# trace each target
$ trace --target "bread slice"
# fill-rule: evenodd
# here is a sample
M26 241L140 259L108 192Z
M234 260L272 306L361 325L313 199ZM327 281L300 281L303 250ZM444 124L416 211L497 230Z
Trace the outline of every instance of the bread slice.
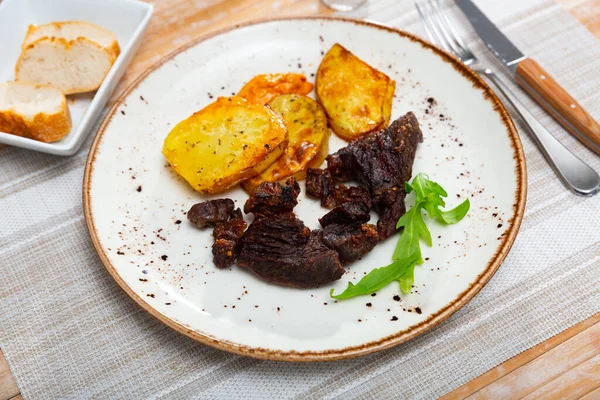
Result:
M0 84L0 131L45 142L51 142L59 140L69 133L71 126L71 119L65 96L61 91L53 87L30 84L19 82L7 82Z
M29 44L22 52L16 66L16 79L20 81L53 86L68 94L82 93L95 90L99 87L110 69L115 59L114 54L93 41L83 37L79 37L73 40L67 40L63 38L43 37Z
M62 38L68 41L73 41L80 37L83 37L95 42L112 53L115 59L119 54L120 48L116 36L110 31L92 23L81 21L66 21L64 22L54 22L38 26L30 25L22 47L24 49L34 42L44 37L55 38Z

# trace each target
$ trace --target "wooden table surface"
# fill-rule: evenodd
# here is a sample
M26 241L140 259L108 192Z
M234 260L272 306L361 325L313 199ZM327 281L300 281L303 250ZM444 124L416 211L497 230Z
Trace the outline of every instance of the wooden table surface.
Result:
M516 356L445 396L446 399L473 398L526 398L600 399L600 313L572 327L558 335ZM321 5L318 0L212 0L199 3L186 0L150 0L155 6L155 11L143 44L113 96L113 100L140 74L164 55L200 36L230 25L258 18L265 15L264 10L269 10L269 16L329 14L330 10ZM600 39L600 0L557 0L557 1ZM19 389L0 351L0 400L21 400Z

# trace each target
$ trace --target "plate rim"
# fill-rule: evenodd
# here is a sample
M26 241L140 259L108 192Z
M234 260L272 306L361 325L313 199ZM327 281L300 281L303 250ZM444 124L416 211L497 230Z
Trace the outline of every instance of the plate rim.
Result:
M350 358L368 354L395 346L407 341L433 328L451 316L473 298L487 283L499 268L513 245L523 218L527 195L527 176L525 156L517 129L509 113L496 95L485 81L453 55L413 34L400 29L372 22L337 16L297 16L289 17L262 18L230 26L202 36L185 45L179 47L163 57L146 70L129 85L114 103L104 118L90 148L86 162L82 189L84 213L87 229L95 251L109 274L116 283L133 301L154 318L178 332L206 345L236 354L261 359L300 362L331 361ZM516 163L516 193L513 205L513 215L508 219L509 227L505 232L504 239L488 263L484 271L477 276L475 280L452 301L420 323L377 340L339 349L311 351L280 350L249 346L218 338L192 329L161 312L147 302L131 288L119 274L106 255L99 241L91 211L91 175L100 141L118 108L130 93L134 90L154 71L179 54L209 39L242 28L260 24L295 20L303 21L307 20L328 22L338 21L360 25L393 33L417 43L439 56L472 83L475 88L483 91L485 99L492 102L494 111L499 114L509 137L510 143Z

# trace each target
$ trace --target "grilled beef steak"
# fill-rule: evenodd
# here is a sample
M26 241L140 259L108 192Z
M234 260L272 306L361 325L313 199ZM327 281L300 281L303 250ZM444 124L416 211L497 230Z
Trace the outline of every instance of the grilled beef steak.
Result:
M356 180L368 188L373 202L373 206L380 216L378 224L379 235L381 240L385 239L396 231L395 225L399 217L405 212L404 199L404 183L410 179L417 146L424 139L417 120L413 113L409 113L393 122L388 128L376 133L365 136L352 142L347 146L332 154L327 157L327 169L335 180L342 182L352 179Z
M203 228L209 226L215 226L216 223L220 222L224 222L228 220L231 212L233 211L235 206L233 200L227 198L225 199L219 199L207 201L193 205L188 212L187 215L188 220L198 228Z
M258 186L246 202L244 208L244 213L253 213L256 215L271 214L285 212L291 212L297 203L297 198L300 192L300 188L294 177L287 179L285 185L275 182L265 182Z
M412 176L412 166L414 161L417 144L424 140L417 120L413 113L409 112L404 116L394 121L388 128L373 134L367 135L352 142L347 146L332 154L327 157L328 164L327 168L333 178L341 182L353 179L357 180L368 188L372 196L376 195L379 191L394 187L401 187Z
M377 227L371 224L352 223L354 224L332 224L325 227L321 232L321 237L324 244L330 248L336 251L342 264L346 264L354 261L367 254L375 247L378 242L378 234Z
M368 222L370 219L370 207L365 203L357 201L351 201L336 207L319 219L320 224L324 227L334 223L341 224L350 224L356 222Z
M224 222L218 222L213 230L214 242L212 247L213 259L214 264L219 268L225 268L233 265L239 252L239 242L243 235L247 225L242 216L241 210L238 208L230 213L230 217L228 221Z
M305 288L314 287L339 279L344 272L336 252L324 245L321 241L317 231L312 232L298 219L291 213L286 213L260 218L253 222L245 233L241 243L241 249L237 262L239 266L248 268L267 281L282 285Z
M361 186L347 186L339 183L335 190L335 204L339 206L340 205L350 202L360 202L364 203L369 210L372 206L372 203L369 191Z
M315 197L321 200L321 206L328 208L332 208L336 205L335 192L335 185L330 173L328 171L316 168L310 168L307 170L306 181L306 190L308 195Z
M299 186L294 178L289 178L284 186L278 183L263 183L255 191L246 203L245 210L254 212L256 217L245 233L242 239L237 264L242 267L248 268L267 281L283 285L306 288L313 287L339 279L344 272L336 252L323 244L317 231L313 232L290 211L297 202L296 198L299 192Z

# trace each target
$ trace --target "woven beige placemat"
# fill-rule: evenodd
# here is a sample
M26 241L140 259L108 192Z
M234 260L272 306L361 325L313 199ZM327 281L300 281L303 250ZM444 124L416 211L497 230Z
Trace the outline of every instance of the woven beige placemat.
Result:
M297 397L302 398L430 398L442 395L517 354L600 311L600 198L578 198L564 189L531 140L523 136L529 176L529 193L526 213L519 236L503 266L479 295L443 324L412 341L383 352L358 359L324 364L295 364L268 362L235 356L198 344L160 324L135 305L111 280L92 249L82 216L81 187L84 164L90 142L74 157L60 158L15 148L0 149L0 344L25 399L74 398L236 398L255 399ZM502 1L476 1L524 52L535 57L596 119L600 119L600 43L580 24L551 0L510 0ZM354 15L383 22L423 35L412 1L373 0ZM600 172L600 158L588 151L520 92L525 105L568 147ZM469 29L463 31L481 58L492 61ZM453 17L462 18L453 10Z

